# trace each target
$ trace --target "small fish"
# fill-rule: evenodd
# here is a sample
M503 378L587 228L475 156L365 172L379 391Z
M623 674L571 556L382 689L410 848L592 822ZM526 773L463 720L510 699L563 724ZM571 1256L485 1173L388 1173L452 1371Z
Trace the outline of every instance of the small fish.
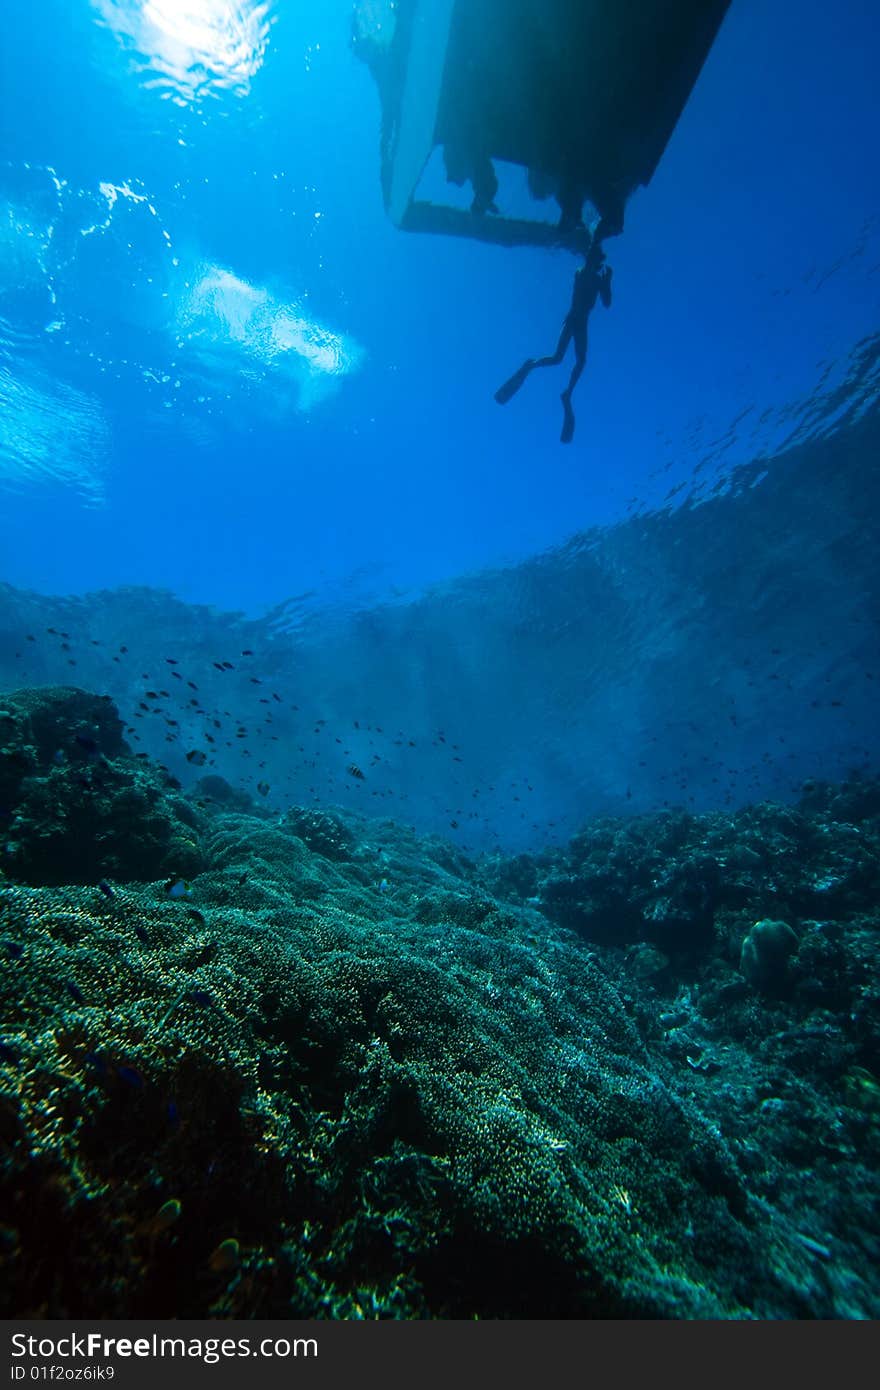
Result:
M347 771L354 779L365 780L365 775L361 769L357 765L352 763L348 766Z
M178 660L171 658L165 658L166 663L173 666L178 664Z
M379 881L378 888L378 892L385 893L390 890L390 885L387 878L383 878Z
M165 1202L159 1209L153 1221L153 1226L155 1230L167 1229L179 1219L182 1211L182 1204L179 1199L173 1198Z
M250 649L244 649L241 653L242 656L252 656L254 652Z
M63 765L66 761L66 755L62 749L57 749L53 755L53 762L57 765Z
M257 785L257 790L261 796L267 796L270 790L270 784L264 781L260 781Z
M220 1243L216 1248L209 1259L209 1269L215 1273L227 1273L235 1270L238 1266L240 1258L240 1246L238 1240L234 1238L228 1238Z
M206 762L207 756L205 751L194 749L186 754L186 761L191 764L197 766L202 766Z
M181 878L172 878L165 883L165 891L169 897L176 899L183 898L187 898L191 895L192 887L189 882Z
M232 1235L228 1240L222 1240L209 1260L209 1268L214 1275L226 1275L238 1267L241 1256L241 1246Z
M139 924L134 927L135 936L145 945L150 945L150 938L146 928Z
M113 889L106 879L103 879L98 882L97 886L104 896L110 900L114 900L115 894Z
M201 1006L209 1006L213 1005L214 1001L210 993L206 990L199 988L188 991L188 998L193 1002Z

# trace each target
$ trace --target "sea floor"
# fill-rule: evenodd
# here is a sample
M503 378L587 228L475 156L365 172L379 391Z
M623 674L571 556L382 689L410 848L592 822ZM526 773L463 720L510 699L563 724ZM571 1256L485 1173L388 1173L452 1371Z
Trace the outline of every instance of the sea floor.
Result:
M293 806L280 816L212 776L187 793L156 764L129 751L112 701L52 687L0 696L0 804L5 851L0 872L0 1308L11 1317L624 1318L870 1318L880 1316L880 1080L880 783L808 784L797 807L761 803L723 814L664 813L589 822L565 847L535 855L468 857L450 844L389 821Z

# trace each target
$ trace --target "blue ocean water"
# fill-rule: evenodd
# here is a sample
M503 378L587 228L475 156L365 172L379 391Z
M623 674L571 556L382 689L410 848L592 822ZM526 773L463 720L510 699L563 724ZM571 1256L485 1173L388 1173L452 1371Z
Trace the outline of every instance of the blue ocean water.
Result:
M841 775L877 756L869 683L877 594L868 536L871 444L846 433L876 408L880 225L870 158L880 123L872 70L878 24L871 4L802 5L797 16L747 0L733 4L652 182L631 200L624 235L607 243L615 275L613 309L594 311L574 444L559 446L558 373L540 373L502 412L492 393L522 358L551 350L569 297L571 255L399 232L383 213L378 172L379 101L368 71L352 54L349 0L306 6L207 0L53 0L7 16L1 63L0 457L2 577L13 586L52 596L139 586L256 619L283 604L288 628L307 621L321 676L303 695L328 717L391 723L421 745L448 724L468 743L470 786L416 757L382 786L410 798L415 819L443 829L479 787L481 836L522 843L598 809L733 803L748 792L791 796L805 775ZM333 786L284 765L270 779L285 795L333 796ZM487 788L523 777L540 812L528 814ZM138 683L91 671L129 711ZM602 584L586 579L571 554L597 545ZM7 682L29 674L6 653ZM846 716L828 716L845 688Z
M798 16L748 0L733 5L653 182L631 201L625 235L609 245L616 278L613 312L594 316L589 374L579 393L579 430L572 450L557 448L557 381L537 381L504 413L491 394L522 357L550 350L568 299L571 256L399 234L383 215L378 178L378 100L367 70L351 52L349 0L310 6L185 0L51 0L39 10L16 6L5 19L0 126L3 215L3 434L0 438L3 572L11 582L59 593L133 582L169 588L184 598L253 612L305 589L386 592L525 557L592 525L624 517L629 498L653 506L700 464L724 470L782 446L844 367L849 348L877 325L877 201L869 163L878 124L873 67L877 17L870 3L800 6Z
M630 199L623 233L606 241L614 298L593 311L572 444L560 443L562 368L537 372L501 410L493 394L524 359L552 352L571 294L571 254L397 230L382 205L379 94L351 45L353 0L47 0L4 12L0 50L0 1116L0 1236L16 1317L876 1317L880 1040L876 902L880 875L880 472L880 216L877 4L734 0L652 180ZM394 24L396 0L355 0L372 30Z

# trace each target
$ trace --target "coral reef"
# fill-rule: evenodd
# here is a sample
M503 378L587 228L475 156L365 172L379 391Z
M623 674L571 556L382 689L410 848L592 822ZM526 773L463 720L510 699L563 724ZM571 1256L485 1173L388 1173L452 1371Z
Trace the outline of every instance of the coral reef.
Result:
M200 816L192 802L177 794L177 783L157 766L133 756L122 736L122 726L111 700L75 689L54 688L21 691L0 697L0 801L4 813L5 847L0 865L9 876L39 886L94 883L102 878L122 882L179 874L188 877L198 872L203 864L199 841Z
M72 690L4 697L2 776L13 814L0 897L0 1132L0 1231L7 1274L3 1312L14 1317L877 1317L877 1233L864 1218L880 1197L880 1015L877 976L880 814L873 784L809 788L798 809L761 805L730 816L667 815L590 824L559 853L470 861L452 847L391 822L295 807L279 817L201 786L188 799L123 745L111 705ZM193 879L177 898L169 895L166 874Z

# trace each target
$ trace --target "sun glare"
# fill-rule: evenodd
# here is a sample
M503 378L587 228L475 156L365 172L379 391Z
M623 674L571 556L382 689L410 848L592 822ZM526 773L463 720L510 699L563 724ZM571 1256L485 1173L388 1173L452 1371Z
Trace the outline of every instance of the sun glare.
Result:
M124 46L135 51L148 86L162 89L162 93L182 106L226 92L245 97L265 55L271 23L268 3L251 0L92 0L102 22L115 33Z

